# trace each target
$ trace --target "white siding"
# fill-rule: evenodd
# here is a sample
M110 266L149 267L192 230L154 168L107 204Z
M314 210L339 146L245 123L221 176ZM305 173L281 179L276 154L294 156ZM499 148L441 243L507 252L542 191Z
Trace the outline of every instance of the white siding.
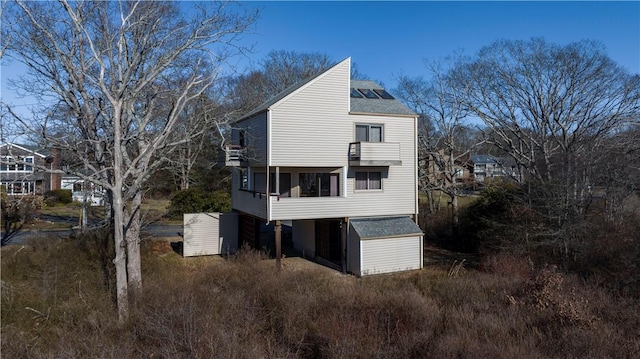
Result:
M267 203L266 195L255 194L248 191L242 191L237 189L237 184L233 183L232 186L232 209L260 218L266 219L267 217L266 209Z
M344 183L340 183L341 197L280 197L271 197L271 220L333 218L395 215L414 215L417 196L415 189L413 165L405 165L405 161L413 163L410 156L403 159L403 166L375 167L352 167L348 170L346 187L348 192L343 194ZM355 191L355 181L354 177L356 171L383 171L382 190L360 191ZM297 186L300 172L331 171L336 174L345 169L339 168L330 169L300 168L281 168L280 171L291 173L292 187ZM291 196L296 196L298 192L294 189ZM339 180L345 180L342 175Z
M237 248L237 215L232 213L223 214L215 212L209 213L183 214L183 229L184 233L183 248L183 256L186 257L204 255L212 255L235 252Z
M262 198L255 198L252 194L236 190L238 178L233 179L233 208L268 220L284 220L399 215L414 215L417 207L415 141L415 117L349 114L350 60L346 60L272 106L269 116L265 114L240 122L237 126L250 128L250 143L269 153L270 172L275 172L275 167L291 172L292 184L294 188L299 172L311 172L321 168L342 171L341 182L341 197L296 198L297 191L293 190L291 198L269 197L268 212ZM399 157L403 164L375 168L364 166L348 168L348 157L349 143L355 141L355 123L382 124L384 141L399 146ZM355 191L355 172L378 170L383 172L383 189L376 191ZM260 163L256 162L251 165L257 168ZM383 159L389 156L381 153ZM269 138L268 151L266 142Z
M234 128L240 129L246 131L247 151L248 160L251 166L265 166L267 157L267 118L266 113L261 113L248 119L246 119L234 124Z
M399 271L419 269L422 267L421 262L421 236L410 236L412 237L389 238L365 240L361 240L362 260L361 275L366 275L386 273Z
M348 143L353 141L353 125L349 120L348 115L350 98L349 94L350 84L350 61L346 61L327 72L283 101L274 106L271 115L271 166L310 166L341 167L347 164Z

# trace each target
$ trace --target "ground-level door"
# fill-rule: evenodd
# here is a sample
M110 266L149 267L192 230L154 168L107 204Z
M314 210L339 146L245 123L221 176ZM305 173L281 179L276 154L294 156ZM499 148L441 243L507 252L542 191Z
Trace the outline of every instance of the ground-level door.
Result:
M315 252L316 256L321 257L334 263L340 265L342 260L341 252L342 244L341 220L330 220L317 220L315 223Z
M241 248L245 245L247 245L255 249L260 249L260 227L261 221L254 217L244 214L239 216L238 224L239 226L238 230L239 238L238 243L238 247Z

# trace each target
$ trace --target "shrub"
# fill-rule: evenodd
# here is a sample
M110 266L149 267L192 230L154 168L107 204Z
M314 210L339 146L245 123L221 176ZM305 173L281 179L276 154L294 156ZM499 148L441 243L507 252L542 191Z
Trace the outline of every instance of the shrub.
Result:
M195 188L191 189L185 190L179 192L172 198L168 209L169 211L169 215L173 217L179 217L186 213L215 212L227 212L231 210L231 201L230 196L228 193L220 191L210 192L206 192L200 189Z
M13 238L32 217L36 210L42 207L43 201L40 196L31 195L8 197L5 192L2 192L1 199L2 204L0 207L2 227L1 244L3 246L11 242Z
M51 191L46 192L44 196L45 197L44 202L49 206L54 206L60 204L68 204L72 202L72 193L70 190L62 189L56 189Z

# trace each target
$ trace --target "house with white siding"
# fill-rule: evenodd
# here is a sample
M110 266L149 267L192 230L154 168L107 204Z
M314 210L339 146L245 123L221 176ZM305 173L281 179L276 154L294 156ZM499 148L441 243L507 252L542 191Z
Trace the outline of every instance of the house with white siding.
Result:
M227 151L226 164L232 166L232 209L238 213L239 243L256 243L262 223L272 223L275 229L276 259L280 256L281 229L283 222L291 226L291 241L295 249L303 256L359 276L418 269L423 265L423 234L416 223L418 210L417 187L417 115L373 81L350 80L351 60L347 58L321 74L288 88L234 123L232 142Z
M475 180L479 183L484 183L488 179L498 178L507 179L518 181L521 179L520 178L516 164L511 158L505 157L498 157L490 155L480 154L474 154L470 156L473 164L473 173Z

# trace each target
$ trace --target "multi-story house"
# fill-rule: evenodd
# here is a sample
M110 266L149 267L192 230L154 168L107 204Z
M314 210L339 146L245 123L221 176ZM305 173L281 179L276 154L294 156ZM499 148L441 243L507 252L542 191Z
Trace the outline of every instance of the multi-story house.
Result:
M286 89L235 123L232 143L227 152L227 165L232 165L232 209L239 213L239 243L255 243L261 223L274 223L276 230L276 249L280 244L279 231L283 222L291 225L291 237L294 248L304 256L328 263L358 276L422 268L423 258L422 232L416 223L418 209L417 192L417 150L416 141L417 115L373 81L350 80L351 59L347 58L319 75Z
M45 192L57 188L56 183L59 187L59 175L46 172L41 168L51 168L56 165L54 157L49 155L48 151L39 150L31 146L8 143L0 144L0 184L8 195L18 195L36 194L41 195Z
M514 162L514 161L506 157L496 157L491 155L475 154L470 157L473 164L473 173L475 180L479 183L484 183L487 178L496 178L496 177L513 179L517 181L519 178L517 167Z

